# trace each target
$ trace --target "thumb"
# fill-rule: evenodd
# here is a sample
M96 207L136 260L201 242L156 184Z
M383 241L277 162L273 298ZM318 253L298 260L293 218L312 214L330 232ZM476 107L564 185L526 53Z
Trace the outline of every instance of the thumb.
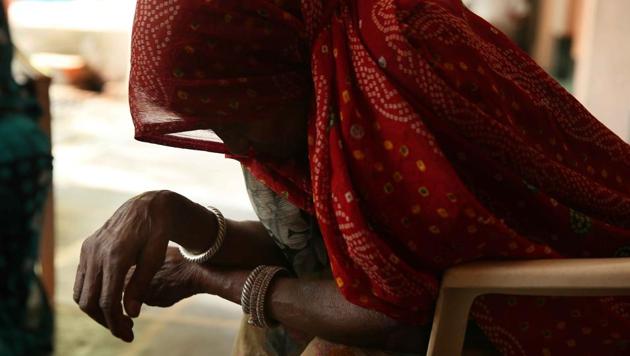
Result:
M151 281L161 266L164 260L164 257L156 256L142 256L132 273L127 284L123 298L123 302L127 315L133 318L138 316L143 302L145 293L149 289Z

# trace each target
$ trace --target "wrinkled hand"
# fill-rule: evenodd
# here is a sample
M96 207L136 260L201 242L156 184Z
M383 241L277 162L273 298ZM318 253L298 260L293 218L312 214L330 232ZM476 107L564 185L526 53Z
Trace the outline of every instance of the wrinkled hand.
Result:
M144 295L144 303L151 306L164 307L169 307L182 300L199 293L203 292L201 279L203 271L200 265L186 261L181 255L177 248L169 247L166 253L166 257L164 263L154 276ZM126 280L130 279L135 268L131 267Z
M80 308L93 319L110 330L113 335L127 342L133 341L133 323L130 317L137 317L147 289L156 273L164 263L169 240L188 246L191 246L176 239L184 237L196 240L208 240L208 230L213 231L212 222L207 219L214 216L204 208L175 193L167 191L156 191L142 194L124 203L104 225L84 241L74 287L73 298ZM125 288L125 280L131 266L136 266L128 281ZM123 314L122 301L127 315Z

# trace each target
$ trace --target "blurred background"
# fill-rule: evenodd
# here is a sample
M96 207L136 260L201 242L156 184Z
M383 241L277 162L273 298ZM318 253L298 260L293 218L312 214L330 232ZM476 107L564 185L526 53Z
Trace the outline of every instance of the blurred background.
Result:
M238 164L219 155L163 147L135 142L126 96L131 28L135 4L134 0L6 0L14 44L20 50L15 60L31 68L49 94L40 98L41 104L51 112L42 119L42 128L51 134L54 163L53 187L42 220L42 236L38 269L50 301L54 307L56 320L55 351L56 355L229 355L240 317L240 308L211 296L195 296L169 309L145 308L135 327L136 339L133 344L125 344L116 340L105 330L82 314L72 300L72 288L82 240L95 230L127 199L146 190L161 189L174 190L196 201L217 206L229 217L239 219L253 218ZM626 141L630 141L630 42L626 37L630 30L630 0L464 0L467 6L509 35L543 67L553 75L605 124ZM40 75L52 78L51 83L43 79Z

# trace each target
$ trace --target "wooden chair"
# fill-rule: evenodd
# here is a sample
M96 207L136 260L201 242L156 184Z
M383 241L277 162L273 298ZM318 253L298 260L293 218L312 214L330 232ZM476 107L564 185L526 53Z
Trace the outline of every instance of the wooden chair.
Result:
M428 347L427 356L457 356L462 354L470 308L475 298L487 294L527 295L532 296L630 296L630 259L625 258L609 259L581 259L480 262L456 266L448 270L444 275L438 300Z

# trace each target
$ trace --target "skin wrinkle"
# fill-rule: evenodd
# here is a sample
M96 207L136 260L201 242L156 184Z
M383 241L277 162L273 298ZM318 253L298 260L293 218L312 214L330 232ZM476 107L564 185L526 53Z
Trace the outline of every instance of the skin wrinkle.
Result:
M407 325L402 325L382 314L350 304L340 295L333 281L321 280L312 280L300 283L290 279L277 280L278 289L272 293L271 313L285 325L291 327L295 324L309 324L314 332L313 334L330 341L364 347L378 347L403 351L420 351L423 346L421 337L421 329ZM314 300L320 301L317 308L304 308L304 304ZM283 295L280 291L293 289L295 294ZM330 319L337 321L328 326L321 321ZM293 288L283 287L282 284L293 284ZM397 340L392 344L390 340Z
M83 243L81 257L74 292L83 311L102 325L107 326L103 316L103 306L109 309L112 320L121 320L109 325L112 334L126 341L131 341L133 322L126 316L137 317L140 311L139 304L135 310L131 303L136 300L151 305L166 307L197 293L214 294L238 304L243 285L250 271L260 264L286 266L287 260L259 221L226 221L228 234L220 251L212 258L212 264L200 265L184 262L178 251L167 247L168 238L190 250L195 246L202 251L212 244L216 236L209 236L209 232L216 231L216 217L205 208L171 191L146 192L122 205L106 223ZM351 304L341 295L333 281L287 278L278 278L270 287L267 308L271 319L279 321L287 327L348 345L365 346L404 351L420 347L418 329L397 322L383 315ZM111 289L106 299L109 304L99 306L98 301L101 291L102 272L105 267L113 274L123 274L121 291ZM117 301L123 300L127 315L110 307ZM407 342L389 343L398 332Z
M350 304L341 295L332 281L295 280L280 279L270 286L269 308L271 317L292 328L333 341L351 345L377 347L389 349L416 350L423 345L417 341L421 331L397 322L379 313ZM189 271L172 261L175 254L168 250L163 265L149 283L163 283L161 288L134 287L133 278L128 276L124 296L128 315L137 316L130 309L128 301L139 299L150 305L168 307L177 301L156 298L156 294L183 299L200 292L200 287L207 293L218 295L236 303L240 303L240 291L249 271L232 273L216 270L216 266L235 266L253 268L258 264L285 265L286 261L279 249L270 239L266 230L259 222L228 222L228 235L225 244L217 256L213 257L213 266L203 266L204 270ZM110 260L116 256L134 253L128 259L136 262L129 264L141 266L148 263L158 263L154 255L147 262L145 254L152 250L148 243L154 239L164 241L178 237L188 238L177 242L193 252L204 252L214 240L207 237L207 231L217 231L214 216L203 207L169 191L157 191L144 194L130 200L121 207L122 213L113 215L102 228L112 241L117 236L130 242L142 240L137 248L118 250L108 247L101 248L100 252L110 251ZM262 130L256 133L258 148L263 147L267 154L278 159L300 159L305 153L305 125L295 125L296 120L290 117L281 117L273 121L273 127L282 127L284 132L279 138L275 129ZM114 336L122 335L131 328L123 325L113 329ZM184 233L176 228L185 226L197 228L190 233ZM411 341L391 344L389 339L402 339L398 334ZM86 243L87 254L99 247ZM99 310L85 311L94 318L98 318ZM134 276L138 269L134 267L128 274ZM220 136L222 131L218 126L215 130ZM243 265L244 260L252 263ZM172 267L178 270L168 272Z

